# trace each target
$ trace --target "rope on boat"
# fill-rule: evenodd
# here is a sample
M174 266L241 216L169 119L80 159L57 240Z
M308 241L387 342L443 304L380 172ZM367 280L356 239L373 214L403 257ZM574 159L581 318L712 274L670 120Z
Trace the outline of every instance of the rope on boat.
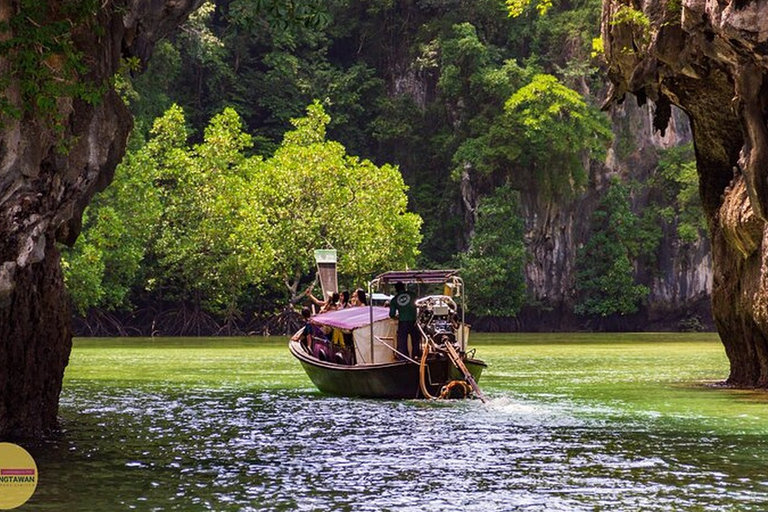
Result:
M388 348L408 361L419 366L419 362L411 358L407 355L400 352L395 348L388 344L377 336L373 336L375 340Z
M431 395L426 385L426 371L427 367L426 363L430 346L431 346L431 340L428 340L423 349L419 373L419 382L422 395L426 398L431 400L440 399L446 399L451 398L451 394L454 388L459 387L463 395L463 399L470 396L472 392L472 388L467 382L460 380L455 380L451 381L442 387L439 396Z
M458 387L463 394L462 398L466 398L470 395L472 391L471 386L467 382L460 380L453 380L447 384L442 387L439 398L444 399L451 398L451 395L454 388Z
M430 394L426 385L427 360L430 349L435 343L419 324L418 327L425 341L422 352L421 361L419 362L400 352L396 349L377 336L373 336L374 340L385 346L411 363L419 365L419 383L421 391L424 397L428 399L440 399L449 398L450 394L454 387L460 386L465 399L473 392L485 404L486 400L473 377L464 364L460 356L454 348L448 344L446 346L449 358L457 369L464 375L465 380L454 380L443 386L439 396L435 396Z
M460 355L454 346L450 343L446 343L446 350L453 363L456 367L463 375L467 384L470 386L474 393L483 403L488 402L471 374L462 360Z

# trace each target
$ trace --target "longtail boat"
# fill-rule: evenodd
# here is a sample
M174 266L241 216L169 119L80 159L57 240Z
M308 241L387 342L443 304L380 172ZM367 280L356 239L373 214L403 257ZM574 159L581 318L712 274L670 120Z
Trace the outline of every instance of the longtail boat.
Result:
M415 270L390 272L379 275L369 283L369 297L382 288L400 282L407 286L417 287L417 326L421 334L421 350L411 351L422 355L416 358L398 351L396 337L398 321L389 316L390 308L381 306L353 307L316 315L309 320L311 333L309 342L296 333L289 343L290 353L298 359L312 382L322 392L340 396L396 399L409 398L440 398L475 397L485 400L477 384L487 363L475 357L475 350L468 350L469 326L465 323L463 301L464 285L456 270Z

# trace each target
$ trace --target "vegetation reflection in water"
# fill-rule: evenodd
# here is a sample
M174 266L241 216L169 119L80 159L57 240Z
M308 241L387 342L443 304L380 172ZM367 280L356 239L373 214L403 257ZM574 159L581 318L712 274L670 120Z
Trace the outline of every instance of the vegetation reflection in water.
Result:
M328 397L317 393L280 339L236 339L76 340L62 395L62 434L33 449L41 474L38 490L26 507L30 510L542 510L764 510L768 504L768 417L765 394L727 390L710 385L725 378L728 364L716 336L710 334L554 335L476 335L477 352L491 364L480 385L492 399L486 406L479 402L376 401Z

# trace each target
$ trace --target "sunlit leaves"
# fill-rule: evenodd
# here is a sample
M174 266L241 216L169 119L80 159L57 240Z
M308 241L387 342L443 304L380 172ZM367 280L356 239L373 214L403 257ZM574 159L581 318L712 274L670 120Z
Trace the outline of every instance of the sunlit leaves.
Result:
M418 216L406 212L407 200L404 183L397 169L388 165L377 167L369 161L348 155L340 143L325 140L325 129L329 119L319 104L308 107L306 117L292 121L295 129L285 135L284 142L273 157L258 166L258 187L253 188L254 195L253 203L265 205L269 223L266 227L279 253L275 263L275 275L288 283L307 273L314 265L312 254L315 248L335 248L340 252L340 270L359 280L385 268L401 268L414 262L419 241L421 220Z
M605 48L604 43L602 37L592 38L592 50L590 54L592 58L604 57L605 53Z
M586 184L587 174L583 158L601 159L612 136L607 118L595 108L587 104L584 98L578 93L560 83L553 75L540 74L534 76L530 83L514 93L505 105L506 116L505 125L511 132L521 136L523 144L522 158L528 169L532 171L541 191L551 196L580 190Z
M297 294L298 281L314 269L313 249L331 247L339 250L341 269L358 283L379 271L414 264L420 238L421 218L407 211L406 188L398 169L389 165L380 166L347 154L343 145L325 139L329 117L317 102L308 108L306 117L293 120L293 127L271 159L247 155L253 142L236 111L227 108L208 123L202 141L190 148L183 110L174 106L154 123L149 142L134 153L129 154L107 196L90 210L86 229L77 248L66 258L67 282L81 312L91 306L116 306L123 303L132 285L167 299L192 302L210 311L234 315L246 289L258 287ZM140 261L142 281L137 280Z
M194 61L202 65L219 65L226 53L223 41L209 28L209 21L215 11L215 7L214 2L209 0L192 13L187 21L182 27L182 39L184 43L185 50L187 50Z
M616 11L609 23L612 25L621 25L626 27L633 32L632 45L624 47L623 51L633 53L639 50L644 51L650 41L651 33L649 17L642 11L631 5L621 5Z
M234 310L237 299L245 287L258 280L269 265L269 251L258 231L250 234L246 243L235 235L244 233L240 225L246 205L249 178L244 174L245 152L251 146L251 137L244 132L240 118L233 109L225 109L222 113L214 117L206 128L203 142L183 150L184 156L173 161L174 165L164 168L160 178L165 194L163 222L157 238L156 253L159 266L155 283L170 285L181 298L198 297L210 308L221 308L227 311Z
M532 6L534 6L540 15L545 15L552 6L554 2L551 0L507 0L505 1L508 11L510 17L520 17L526 10Z

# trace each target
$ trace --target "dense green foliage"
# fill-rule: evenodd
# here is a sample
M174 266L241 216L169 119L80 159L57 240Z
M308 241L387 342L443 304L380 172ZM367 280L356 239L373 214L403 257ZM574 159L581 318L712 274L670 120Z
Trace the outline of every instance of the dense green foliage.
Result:
M132 287L160 300L190 301L208 310L234 316L247 290L256 287L284 295L288 286L290 300L298 299L298 283L309 275L314 264L312 250L321 247L336 247L341 253L341 266L352 285L382 268L401 268L414 263L420 238L421 218L406 211L406 188L395 166L380 166L347 154L341 143L326 140L326 127L330 119L318 103L308 107L307 116L293 121L295 129L287 133L275 154L268 158L245 155L252 142L235 110L226 109L206 126L203 142L189 146L183 111L175 105L154 123L148 143L130 153L119 169L112 187L86 211L87 225L75 248L64 252L65 279L80 312L94 306L110 308L124 304Z
M623 315L637 311L640 301L648 294L647 286L635 284L633 262L638 252L638 243L640 236L638 217L630 210L629 189L618 180L613 179L592 216L592 233L577 255L576 265L577 269L576 282L577 302L574 308L575 313L604 317L615 314Z
M79 311L158 301L184 302L229 316L263 301L274 305L297 302L313 274L312 249L332 246L339 251L344 287L360 286L376 272L411 265L426 267L462 266L472 287L472 314L513 317L528 305L542 305L524 287L529 235L535 208L600 203L589 224L585 245L577 256L569 298L576 298L576 312L586 316L627 315L641 306L662 245L672 237L691 246L704 235L696 197L696 172L689 149L667 151L651 179L614 181L603 191L596 190L595 163L603 160L613 136L609 121L596 105L602 84L592 52L600 21L600 1L455 0L219 0L206 2L172 39L159 43L148 65L129 59L114 83L137 118L131 149L112 186L86 213L84 234L73 251L65 252L66 277ZM637 154L634 126L617 126L613 153L623 162Z
M227 105L235 108L254 137L254 151L265 155L274 151L291 118L299 116L307 104L320 98L332 118L328 131L354 154L363 155L378 163L397 163L409 188L409 206L425 219L422 264L445 265L468 246L467 230L457 210L462 172L485 195L513 174L519 187L576 176L579 185L584 183L583 153L599 158L607 123L578 91L594 81L594 68L589 65L592 38L597 35L600 2L592 1L562 9L552 9L545 18L509 19L502 0L455 1L380 0L319 2L293 1L282 14L274 9L280 2L229 0L205 5L174 40L160 46L146 73L137 79L132 107L144 129L173 102L180 104L188 114L194 137L199 137L205 122ZM530 126L530 117L542 118L553 99L561 105L537 126ZM528 84L517 107L503 108L512 95ZM307 23L296 23L290 12L300 12ZM550 138L543 131L553 126L562 132ZM568 41L567 52L561 48L563 38ZM563 159L569 166L552 165ZM550 154L552 143L561 149ZM295 22L275 23L276 18Z
M526 250L523 241L524 226L518 210L519 201L517 192L507 185L498 188L479 204L476 228L469 250L460 258L460 264L464 271L464 278L467 285L472 291L470 308L478 315L513 316L518 313L524 302L526 294L524 268L526 260Z

